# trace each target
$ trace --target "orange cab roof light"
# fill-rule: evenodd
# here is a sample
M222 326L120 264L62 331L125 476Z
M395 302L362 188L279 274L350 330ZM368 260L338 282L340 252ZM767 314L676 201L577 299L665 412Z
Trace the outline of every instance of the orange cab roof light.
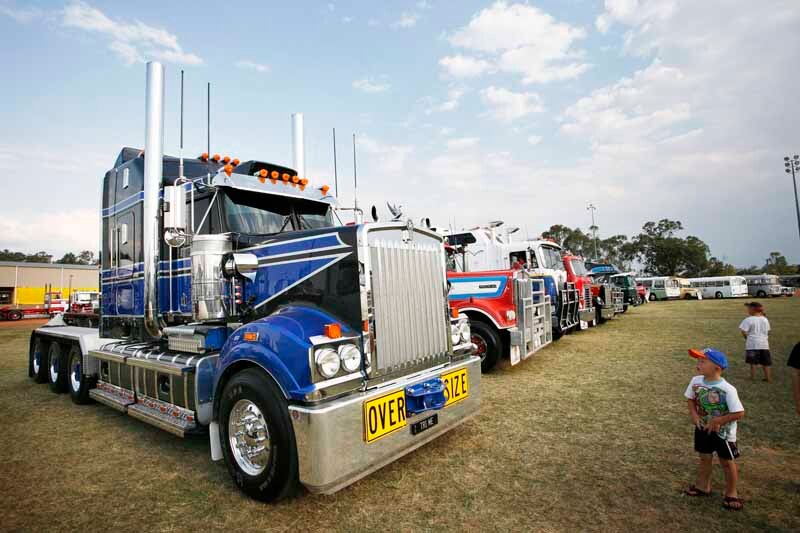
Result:
M208 160L209 154L204 152L199 157L199 159L203 161L207 161Z
M241 161L237 158L234 158L231 162L233 166L238 166L240 162Z
M233 168L230 164L226 164L224 167L224 172L229 176L232 174Z
M322 195L327 195L327 194L330 189L331 188L327 185L323 185L320 189Z
M337 339L342 337L342 333L341 324L337 323L325 324L324 327L323 332L326 337L333 339Z

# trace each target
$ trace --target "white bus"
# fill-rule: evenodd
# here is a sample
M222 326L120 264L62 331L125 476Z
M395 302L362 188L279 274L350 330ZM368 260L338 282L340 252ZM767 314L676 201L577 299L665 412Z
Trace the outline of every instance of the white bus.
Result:
M748 295L748 287L744 277L740 276L720 276L714 277L693 278L689 279L691 286L702 290L703 298L714 298L718 299L722 298L741 297Z
M660 276L658 277L635 278L637 282L642 284L645 288L650 290L649 301L675 299L681 298L680 283L676 277Z
M777 297L782 295L781 285L779 277L776 275L763 274L759 275L747 275L743 276L747 283L749 295L761 298L769 296Z

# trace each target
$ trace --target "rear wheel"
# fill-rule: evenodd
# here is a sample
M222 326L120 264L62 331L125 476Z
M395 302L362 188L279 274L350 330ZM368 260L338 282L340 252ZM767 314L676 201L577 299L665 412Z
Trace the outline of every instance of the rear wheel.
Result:
M67 391L67 363L66 354L58 342L52 342L49 348L47 370L48 383L52 391L56 393L62 393Z
M17 321L22 319L24 314L20 311L12 311L7 314L8 320Z
M47 343L42 339L37 337L32 340L29 350L29 376L37 383L46 383L48 379L47 349L48 349Z
M219 421L221 445L228 470L235 484L248 495L256 499L268 502L280 500L294 494L298 486L298 459L295 437L289 415L287 402L273 381L257 369L247 369L235 374L225 386L220 405Z
M481 367L482 373L490 372L496 365L499 360L501 347L501 340L495 329L483 322L477 321L471 321L470 325L471 331L471 342L476 345L476 350L475 354L481 358Z
M651 293L649 296L649 300L652 302L657 300L657 298L655 294Z
M762 298L766 297L766 295L765 291L761 290L757 291L757 297Z
M89 390L94 387L95 383L94 378L83 375L83 357L79 346L73 345L70 349L68 356L68 380L70 397L75 404L86 404L91 402L89 395Z
M717 291L715 294L715 298L717 299L721 299L723 298L723 294L721 292Z

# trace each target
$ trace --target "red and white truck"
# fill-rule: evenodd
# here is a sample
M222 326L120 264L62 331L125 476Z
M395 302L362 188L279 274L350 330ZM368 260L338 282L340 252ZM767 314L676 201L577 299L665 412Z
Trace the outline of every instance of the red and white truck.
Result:
M483 373L491 371L502 357L508 357L512 366L529 357L552 342L551 301L546 292L544 279L531 276L528 272L518 269L463 271L465 247L455 242L445 246L448 258L447 278L449 287L448 299L451 309L470 318L471 341L476 347L475 354L481 357L481 369Z
M23 319L42 318L48 318L60 313L68 312L69 306L67 299L62 298L61 291L52 291L50 286L45 286L44 305L33 307L25 307L16 305L12 306L7 306L0 308L0 320L6 320L15 321Z
M581 330L585 327L596 325L599 321L601 310L596 308L596 302L598 307L605 306L602 300L598 303L592 292L593 281L585 267L583 258L568 253L563 255L563 261L567 276L567 281L574 284L579 296L579 310L578 312ZM611 314L613 317L613 309Z

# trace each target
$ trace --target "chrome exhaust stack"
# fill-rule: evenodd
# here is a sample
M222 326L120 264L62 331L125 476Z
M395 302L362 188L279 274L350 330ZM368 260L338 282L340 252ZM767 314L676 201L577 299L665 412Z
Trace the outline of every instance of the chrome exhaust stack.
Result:
M160 230L159 209L159 193L163 184L164 105L165 95L165 71L163 65L157 62L147 62L145 121L146 120L143 191L144 195L143 208L143 240L144 326L147 333L152 337L158 339L162 334L158 316L157 280L159 257L159 234Z

